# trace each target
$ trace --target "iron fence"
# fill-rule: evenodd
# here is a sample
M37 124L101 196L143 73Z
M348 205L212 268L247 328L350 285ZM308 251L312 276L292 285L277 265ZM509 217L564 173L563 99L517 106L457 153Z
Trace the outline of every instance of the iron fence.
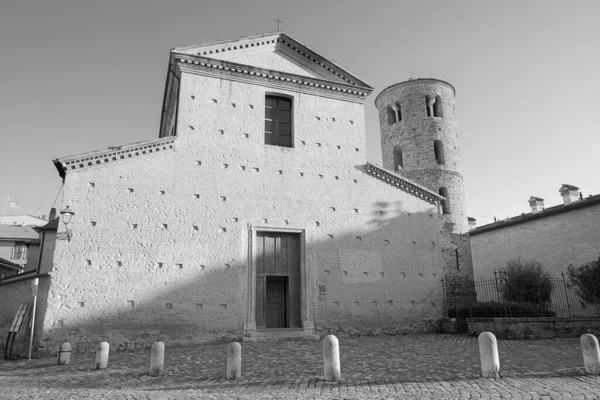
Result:
M591 293L585 293L563 273L559 276L554 276L546 280L539 280L533 281L512 279L508 276L500 272L494 272L494 276L490 278L443 280L443 286L447 317L475 318L480 317L600 317L600 282L592 283L589 287L593 288Z

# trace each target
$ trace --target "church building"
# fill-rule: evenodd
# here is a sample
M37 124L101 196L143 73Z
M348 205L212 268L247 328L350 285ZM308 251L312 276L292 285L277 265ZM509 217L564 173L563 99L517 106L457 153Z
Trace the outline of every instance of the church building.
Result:
M64 183L62 204L69 209L59 225L42 318L40 342L53 346L68 339L74 346L106 340L116 347L157 341L188 343L234 337L249 341L283 336L313 338L322 333L433 332L444 311L443 277L473 276L454 111L454 87L438 79L415 79L393 85L380 93L375 102L380 114L383 166L367 162L364 106L373 87L281 31L194 46L174 48L170 55L158 138L57 159L55 165Z

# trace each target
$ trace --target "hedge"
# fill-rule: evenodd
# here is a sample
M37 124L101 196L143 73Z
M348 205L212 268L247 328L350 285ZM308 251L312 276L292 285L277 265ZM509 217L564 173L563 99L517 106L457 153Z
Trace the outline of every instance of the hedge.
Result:
M556 315L554 312L537 304L529 303L519 303L477 302L469 306L458 308L452 308L448 310L448 317L453 318L472 318L483 317L495 318L540 317L552 317Z

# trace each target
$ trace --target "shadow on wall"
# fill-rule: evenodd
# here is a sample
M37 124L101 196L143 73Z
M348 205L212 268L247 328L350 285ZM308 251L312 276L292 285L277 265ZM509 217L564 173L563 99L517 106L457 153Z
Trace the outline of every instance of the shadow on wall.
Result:
M214 261L201 265L164 264L151 262L132 271L127 265L115 266L100 265L86 267L101 270L102 280L91 282L77 281L75 276L69 277L70 295L62 294L56 278L52 287L48 284L39 304L38 329L42 323L46 306L60 303L62 307L49 310L43 335L38 332L36 340L41 353L55 354L60 343L68 341L73 344L74 352L94 352L98 341L108 341L115 351L138 347L146 347L156 340L183 345L207 341L241 339L247 312L247 291L248 269L245 262ZM436 321L443 316L444 301L441 282L443 272L439 233L442 221L436 214L407 212L402 209L402 203L377 202L373 204L368 223L361 231L351 231L341 235L327 234L326 229L310 227L321 232L319 241L306 241L307 300L318 333L359 334L385 333L396 334L432 331L436 329ZM120 295L103 296L103 292L114 291L114 285L120 285ZM141 286L148 288L142 293L138 292Z

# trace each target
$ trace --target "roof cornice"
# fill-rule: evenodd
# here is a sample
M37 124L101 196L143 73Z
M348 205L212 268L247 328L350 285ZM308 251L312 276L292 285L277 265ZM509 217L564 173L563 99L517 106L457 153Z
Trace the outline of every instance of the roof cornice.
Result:
M390 184L395 186L404 191L435 205L439 205L442 200L444 200L444 197L418 184L379 166L367 162L367 172L372 175Z
M118 162L157 153L161 151L173 150L176 139L175 137L166 137L158 139L133 143L120 146L110 147L106 149L78 155L60 158L53 161L58 171L60 176L64 179L67 172L75 171L102 166L111 163Z
M575 202L568 205L563 204L551 207L539 212L523 214L520 216L513 217L508 219L480 226L470 231L468 235L472 236L489 231L498 229L522 223L529 221L547 217L581 208L588 207L593 205L600 204L600 195L594 195L586 199Z
M209 76L256 84L258 82L264 86L286 89L360 103L364 103L373 89L368 86L358 86L333 82L325 80L288 73L260 68L237 63L200 56L178 53L172 53L173 59L182 71Z
M378 105L378 100L386 93L396 87L401 86L406 86L423 83L429 82L440 83L445 85L449 87L453 92L454 96L456 96L456 90L454 86L446 81L435 78L415 78L417 79L412 79L394 84L387 87L380 92L377 96L374 101L375 104Z
M282 32L278 31L226 40L223 40L196 45L180 47L173 49L173 53L190 54L189 52L194 51L200 56L211 57L210 54L222 53L251 48L258 48L265 45L271 45L279 43L291 50L308 61L324 69L353 86L362 87L373 88L365 82L361 80L356 76L345 69L322 56L307 46Z

